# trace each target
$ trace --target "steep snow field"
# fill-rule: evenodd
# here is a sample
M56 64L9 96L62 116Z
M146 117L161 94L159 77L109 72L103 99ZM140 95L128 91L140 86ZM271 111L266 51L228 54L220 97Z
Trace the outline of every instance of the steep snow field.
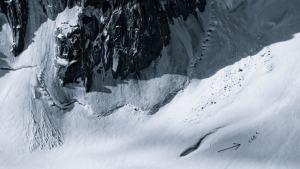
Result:
M0 168L95 168L158 169L239 168L300 168L300 123L300 87L300 1L268 0L261 1L249 0L211 1L204 14L198 16L203 18L203 23L194 23L192 16L186 21L176 20L174 26L171 25L173 52L176 56L168 60L165 56L169 49L163 49L161 59L157 61L157 71L161 71L161 76L140 81L128 80L126 84L121 84L114 86L105 86L111 90L120 92L100 94L96 92L84 94L84 89L80 86L73 87L61 88L53 77L55 72L54 59L54 40L53 35L55 28L63 22L72 20L76 22L73 14L81 10L77 7L66 9L55 21L47 20L35 31L35 24L27 38L34 41L17 59L11 58L9 53L10 45L8 39L10 31L4 17L0 15L3 24L0 34L0 50L1 68L9 67L13 70L0 69ZM177 90L180 90L172 100L164 105L154 114L150 116L146 110L149 103ZM183 70L184 64L177 64L182 54L186 59L181 62L188 62L187 76L176 74L162 74L168 70L173 69ZM195 39L188 28L200 29L203 24L205 33ZM110 112L109 116L102 116L100 111L111 107L118 107ZM202 40L196 51L194 41L198 39ZM235 142L241 146L218 152L236 145ZM196 147L194 151L185 151L192 147ZM31 20L38 19L32 13ZM153 73L148 68L144 73ZM75 97L76 101L67 99ZM107 98L102 103L101 98Z

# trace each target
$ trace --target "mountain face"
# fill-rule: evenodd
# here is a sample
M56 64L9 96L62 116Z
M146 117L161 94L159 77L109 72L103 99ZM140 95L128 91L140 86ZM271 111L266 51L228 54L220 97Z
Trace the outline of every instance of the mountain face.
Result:
M72 0L12 0L10 1L0 1L0 38L0 61L6 64L0 63L0 77L7 73L8 77L15 80L3 80L9 83L14 83L22 86L12 93L23 93L17 101L6 104L0 108L0 112L4 111L8 112L13 111L22 116L24 111L24 122L16 122L18 130L25 131L25 135L20 134L16 140L25 140L29 151L55 148L64 145L65 138L62 126L66 123L59 120L73 110L78 104L94 117L105 117L111 114L116 110L129 104L136 106L135 110L143 110L147 114L154 114L162 107L170 102L189 82L190 67L199 54L201 43L204 33L204 25L202 19L207 17L204 13L207 9L206 0L155 0L151 1L141 0L104 1L96 0L92 1ZM10 100L15 94L10 93L5 102ZM17 110L12 110L14 107L10 103L16 104ZM2 92L12 92L9 88ZM0 84L13 87L5 83Z
M300 113L300 4L298 0L143 0L22 0L0 0L0 168L19 168L38 169L42 168L133 169L149 168L158 169L203 169L235 168L239 169L292 168L300 168L300 127L299 123Z
M191 0L187 1L183 0L167 0L163 1L159 0L147 1L142 0L100 1L86 0L88 1L70 0L66 1L62 0L40 0L39 3L43 12L49 19L54 20L66 7L70 8L76 5L84 7L82 11L79 15L77 23L71 26L67 21L66 24L73 28L69 31L64 31L63 28L58 27L55 32L56 40L56 58L65 61L64 64L58 63L57 66L58 69L57 74L63 85L70 83L79 83L78 78L83 81L87 92L89 91L92 83L93 77L103 73L106 76L109 72L114 79L120 78L124 80L130 73L137 79L140 75L140 71L150 66L151 63L160 56L163 48L169 45L170 41L170 24L174 24L173 19L181 17L185 21L190 14L199 19L197 12L202 12L205 10L206 0ZM14 0L1 3L1 10L8 18L10 26L13 31L13 41L12 52L16 56L22 52L24 45L24 38L26 35L26 31L28 11L28 4L27 0Z

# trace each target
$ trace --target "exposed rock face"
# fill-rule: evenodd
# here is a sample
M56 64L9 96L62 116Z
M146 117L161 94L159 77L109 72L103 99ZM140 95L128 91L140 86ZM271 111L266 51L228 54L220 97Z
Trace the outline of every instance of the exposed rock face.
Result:
M9 1L1 1L0 4L1 11L0 12L3 12L7 17L11 28L13 33L13 40L12 53L16 56L21 53L24 47L26 31L26 28L28 20L28 7L27 0L11 0Z
M62 12L67 6L70 8L76 5L81 5L81 0L39 0L39 2L44 13L49 19L53 20L57 17L58 13Z
M84 4L85 8L80 16L78 25L74 26L74 31L64 37L57 37L58 49L58 57L68 60L71 64L67 66L62 66L58 72L60 78L64 84L75 82L80 77L83 81L88 92L94 75L93 69L97 68L96 72L103 73L111 72L113 78L124 78L133 72L138 78L139 71L148 67L152 61L158 58L163 47L168 45L170 41L170 36L169 23L173 24L173 18L181 17L185 20L190 14L194 14L197 18L196 10L204 12L206 1L205 0L198 2L195 0L185 1L181 0L173 1L162 1L156 0L150 1L128 0L122 1L88 1ZM61 33L58 29L57 35Z
M7 9L6 8L5 2L4 1L0 1L0 13L6 13Z
M63 34L61 29L56 30L57 52L56 58L65 59L68 64L59 66L58 75L61 80L63 85L76 82L80 77L83 81L88 92L93 78L96 72L105 74L110 73L115 78L126 78L129 74L134 73L136 77L139 77L139 71L148 67L152 61L159 57L163 47L168 45L171 39L170 34L169 24L173 24L173 18L182 17L185 21L190 14L197 16L197 12L202 12L205 10L206 0L103 0L39 0L42 10L49 19L54 20L60 12L61 12L67 7L82 6L82 12L79 16L79 21L77 25L72 25L73 31L66 34ZM13 38L15 42L13 48L13 52L15 56L22 52L24 45L24 38L26 34L27 17L28 11L27 0L11 0L7 2L0 1L1 12L5 13L10 23L13 33Z
M0 13L4 13L6 15L13 33L13 41L12 52L14 56L16 56L22 52L24 48L26 32L26 29L28 21L28 0L1 0L0 3ZM56 18L57 14L63 11L66 7L67 6L72 7L77 4L80 4L76 1L81 1L79 0L39 0L39 2L43 11L47 16L49 19L53 20Z

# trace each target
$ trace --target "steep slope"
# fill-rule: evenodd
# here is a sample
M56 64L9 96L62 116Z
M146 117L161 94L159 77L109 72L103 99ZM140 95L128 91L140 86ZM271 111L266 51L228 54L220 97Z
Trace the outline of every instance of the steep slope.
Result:
M122 81L107 79L101 86L101 92L96 90L99 86L92 84L90 93L86 93L81 85L69 84L63 88L56 77L55 56L55 41L54 30L64 22L78 22L73 13L80 13L81 7L76 6L57 15L55 21L48 20L42 24L35 33L34 40L18 58L11 60L7 49L10 44L1 38L1 58L6 60L5 66L11 69L0 69L0 101L1 105L0 110L0 166L6 168L170 168L298 168L300 164L298 160L300 156L298 139L299 125L299 87L300 45L299 2L295 1L276 0L272 1L247 1L237 0L233 1L209 1L205 13L199 14L206 34L195 33L203 28L191 14L185 21L183 18L173 19L174 24L170 24L170 44L162 49L161 57L154 62L152 66L141 71L140 80L128 78ZM11 37L8 22L0 15L3 24L0 37ZM29 23L39 20L31 13ZM239 147L221 151L235 145L232 143L239 143ZM94 76L94 81L101 80L103 77ZM40 10L32 7L31 11Z
M10 26L13 31L13 38L12 53L16 56L22 52L27 31L26 30L27 21L32 21L32 17L28 19L28 9L33 8L39 8L39 11L34 9L41 18L42 14L54 21L59 13L63 11L66 7L71 8L75 6L80 7L80 12L72 14L74 18L78 18L76 22L65 21L60 23L55 31L56 47L55 55L56 59L57 74L63 86L69 83L79 83L81 79L87 92L89 92L93 81L94 74L104 74L103 82L109 72L114 80L119 77L123 79L132 74L133 78L140 78L141 74L140 71L150 66L161 54L162 49L170 44L170 31L169 24L174 24L173 19L180 18L187 20L188 16L193 15L200 26L203 32L202 20L197 16L205 10L206 0L194 1L196 0L186 1L179 0L173 1L161 1L157 0L151 1L137 1L133 0L117 1L84 1L70 0L66 1L56 0L41 0L38 4L33 2L27 2L27 0L22 0L16 1L10 1L2 2L0 7L2 12L7 16ZM101 85L101 81L97 81L93 83ZM36 7L31 5L39 5Z
M180 0L176 1L154 1L150 3L146 1L104 1L100 3L89 1L80 2L72 1L65 3L54 1L28 1L28 25L25 37L25 50L11 63L18 67L25 65L38 65L40 69L45 75L45 86L55 86L47 89L51 98L61 103L68 103L76 100L86 105L97 99L103 102L101 106L92 104L90 106L94 114L101 115L106 115L114 109L127 103L133 104L152 114L156 112L158 108L162 106L161 102L166 102L188 82L190 72L189 65L199 53L200 42L203 36L203 19L208 17L205 11L205 0L184 2ZM123 19L119 19L122 14ZM11 47L6 45L6 49ZM60 13L65 8L64 12Z
M1 95L1 101L3 105L0 109L3 113L2 118L4 124L10 128L4 127L1 133L8 136L6 140L15 140L10 142L4 141L3 144L8 149L14 147L19 144L18 148L22 151L32 151L45 148L49 149L63 144L62 126L64 122L63 118L74 109L74 104L78 104L87 109L86 111L94 116L106 116L112 113L116 109L129 103L137 106L151 114L156 113L160 107L169 102L176 93L187 84L189 78L185 76L188 69L187 67L190 57L195 57L196 53L187 50L196 50L191 48L185 49L184 43L179 42L182 38L179 32L170 31L172 38L169 45L162 49L161 54L163 59L154 61L151 67L144 69L141 73L140 80L129 77L125 79L115 79L111 76L105 77L107 75L95 75L94 79L95 83L92 84L93 92L87 93L83 87L82 81L78 84L61 85L60 80L57 76L59 69L57 66L59 58L56 55L56 41L57 35L55 35L57 28L63 28L64 31L69 32L70 26L63 27L67 21L71 25L78 24L81 18L73 16L80 16L85 8L82 6L75 6L72 8L67 8L56 16L56 20L46 19L39 2L35 1L28 1L28 25L26 35L25 50L16 58L10 57L14 54L8 53L11 46L10 40L2 40L1 52L3 50L3 58L7 63L3 62L4 66L0 70L3 75L1 80L1 84L4 89ZM185 21L181 20L175 24L182 23L181 29L186 31L186 36L195 38L194 42L190 42L196 49L199 45L199 40L203 33L202 26L194 15L190 15ZM1 21L3 28L1 32L2 37L13 37L9 29L11 26L6 18L1 14ZM194 25L194 30L187 30L190 22ZM20 94L17 93L21 93L19 99L12 99ZM175 27L173 23L169 23L169 27ZM19 84L17 89L11 84ZM75 62L69 61L69 65ZM101 82L100 86L95 82ZM179 58L181 62L177 64ZM185 55L188 51L189 56ZM11 92L16 94L10 95ZM15 130L16 132L10 133Z

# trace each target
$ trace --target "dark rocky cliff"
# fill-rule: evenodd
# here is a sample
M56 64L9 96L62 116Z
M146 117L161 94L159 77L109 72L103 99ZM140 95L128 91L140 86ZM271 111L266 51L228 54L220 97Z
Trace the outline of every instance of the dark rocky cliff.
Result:
M44 14L53 21L57 16L61 12L67 7L72 7L76 5L83 7L82 13L78 16L80 22L76 25L72 25L73 31L64 35L60 29L56 29L57 54L55 56L66 60L71 64L58 66L58 77L62 80L62 84L78 82L77 80L81 78L88 92L92 82L93 76L98 73L107 75L109 72L115 78L125 78L132 73L139 78L139 71L148 67L152 61L159 57L163 47L168 45L171 38L169 24L173 24L173 18L182 17L185 21L189 15L193 15L197 17L197 12L202 12L205 10L206 0L154 0L150 1L146 0L87 0L83 1L75 0L38 0ZM1 2L1 12L5 13L10 23L13 33L15 43L14 50L14 54L17 55L22 52L24 44L24 37L26 33L27 17L28 9L27 4L27 0L13 0L8 3Z
M12 29L13 37L12 53L16 56L20 53L21 53L24 47L25 40L26 30L28 19L28 7L27 0L13 0L7 1L1 0L0 5L0 12L6 14L8 20L11 28Z

